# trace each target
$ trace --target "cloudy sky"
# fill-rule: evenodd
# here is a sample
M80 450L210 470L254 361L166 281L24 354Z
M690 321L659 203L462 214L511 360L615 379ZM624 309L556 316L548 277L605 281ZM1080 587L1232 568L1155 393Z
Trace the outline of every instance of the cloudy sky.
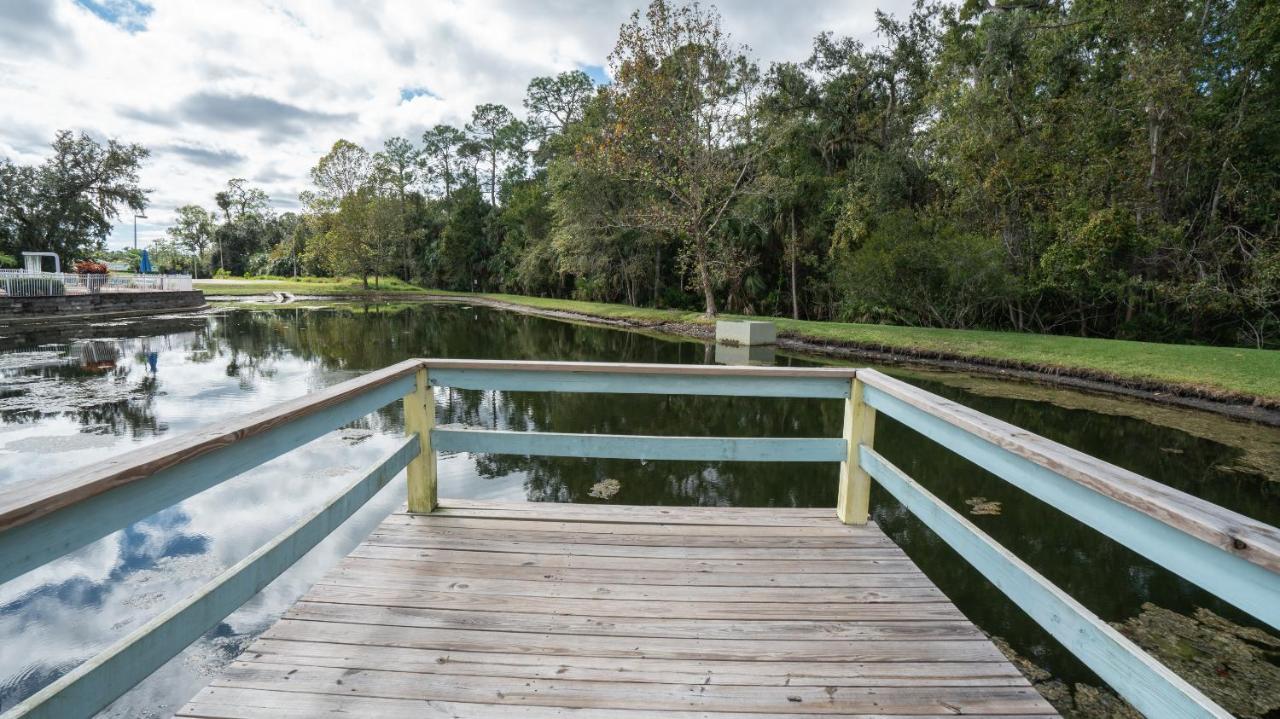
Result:
M620 25L645 0L390 0L363 2L347 0L0 0L0 154L22 164L42 161L55 129L66 128L143 144L153 150L141 177L153 191L147 219L139 221L140 244L164 232L176 206L195 202L212 208L212 196L230 177L244 177L267 190L278 209L293 209L299 191L308 188L307 171L339 136L373 149L394 134L417 140L425 128L440 122L463 124L477 103L502 102L518 113L529 79L580 67L599 81L607 81L607 59ZM813 36L826 29L874 43L874 10L904 13L908 0L723 0L717 4L727 29L763 62L806 58ZM108 243L115 248L132 245L132 216L118 224Z

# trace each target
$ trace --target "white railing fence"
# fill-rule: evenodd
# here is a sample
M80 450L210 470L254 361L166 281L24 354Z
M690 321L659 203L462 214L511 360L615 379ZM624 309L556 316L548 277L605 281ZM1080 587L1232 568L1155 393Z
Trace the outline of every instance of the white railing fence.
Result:
M40 272L34 273L23 270L0 270L0 296L57 296L69 294L89 294L105 292L188 291L192 290L192 279L190 275L163 275L120 273L102 274L89 274Z

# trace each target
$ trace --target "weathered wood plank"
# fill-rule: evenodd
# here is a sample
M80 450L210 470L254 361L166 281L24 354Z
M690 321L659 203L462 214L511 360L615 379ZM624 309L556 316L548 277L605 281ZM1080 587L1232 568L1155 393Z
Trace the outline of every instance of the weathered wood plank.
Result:
M303 517L275 538L217 576L189 596L5 713L5 719L91 716L131 688L258 593L335 530L388 483L418 452L417 437L411 437L361 477L348 485L323 506Z
M645 571L627 567L608 569L532 566L493 566L472 563L456 564L417 559L379 559L360 556L349 556L341 567L373 573L388 572L404 572L423 577L445 577L457 579L481 578L617 585L635 585L701 587L775 587L808 588L930 587L932 583L919 570L901 573L834 573L800 572L763 574L759 573L711 572Z
M690 559L674 554L667 558L629 557L624 559L586 555L528 553L439 549L387 546L364 543L353 550L350 556L373 559L422 560L445 564L478 564L493 567L540 567L554 569L621 569L655 572L754 573L781 575L815 573L907 573L920 571L907 559L844 558L799 560L741 559Z
M892 549L894 545L885 537L830 534L826 536L769 536L718 534L681 534L659 530L643 534L599 532L593 533L566 531L520 531L515 528L432 527L425 530L401 527L389 522L378 529L373 536L378 539L395 538L410 540L447 539L558 543L569 545L587 544L591 545L608 544L630 546L713 548L830 549L856 551L866 548Z
M411 387L415 364L402 363L271 408L158 443L49 480L22 482L0 491L0 583L33 569L321 436L402 397Z
M549 519L589 517L593 521L607 521L610 516L626 517L656 515L652 520L637 519L636 521L662 521L663 517L677 518L694 517L705 519L708 524L724 524L729 520L746 519L762 520L795 518L802 521L807 518L826 519L830 517L830 507L764 506L760 507L716 506L633 505L594 503L575 503L548 501L510 501L476 500L461 498L441 498L439 509L443 512L477 511L482 512L532 512Z
M813 522L807 525L791 526L751 525L746 524L728 525L645 523L635 525L613 522L596 522L583 519L566 521L544 520L531 515L518 518L477 518L433 514L429 516L406 514L394 514L387 517L382 526L403 526L420 527L429 531L445 528L472 529L503 529L521 533L530 532L552 532L577 534L712 536L743 537L798 537L802 538L833 537L865 540L870 539L883 544L892 544L891 540L877 529L826 522Z
M350 586L322 583L316 585L307 597L326 602L494 612L513 612L586 615L593 616L707 619L729 619L739 621L775 620L850 621L914 621L962 620L964 616L948 601L897 603L885 602L870 603L832 602L759 602L755 601L717 602L686 601L668 597L652 600L625 600L609 598L540 598L536 601L517 595L462 593L453 591L428 591L414 588Z
M685 524L715 525L812 526L816 520L828 519L832 513L830 507L804 508L780 507L677 507L644 505L580 504L549 502L487 502L442 498L434 514L438 516L486 518L534 518L553 521L586 520L596 522Z
M850 621L820 622L808 620L761 620L750 622L724 620L610 617L606 615L555 615L521 612L498 614L465 610L446 610L331 603L311 599L297 602L286 615L290 619L393 626L488 631L532 632L558 634L698 639L841 641L911 641L919 639L981 639L985 636L968 621L944 621L858 622Z
M405 361L268 408L216 424L113 457L105 458L91 466L38 482L17 483L0 490L0 530L8 530L98 494L151 476L161 471L226 448L366 394L377 388L393 385L398 389L391 396L397 400L409 386L404 380L416 372L423 360Z
M650 719L655 714L649 709L628 709L576 708L470 702L423 701L415 699L398 699L347 694L329 694L289 691L243 689L235 687L212 686L202 691L177 717L191 719L312 719L317 716L374 717L381 719L491 719L498 717L513 719ZM734 712L714 712L687 710L663 712L664 719L793 719L799 714L793 709L784 713ZM1038 714L972 714L977 719L1031 719L1044 715ZM844 714L826 715L834 719L887 719L888 715L881 712L854 715ZM914 714L915 719L945 719L956 716L953 711L930 715Z
M236 662L225 670L216 685L246 688L269 688L286 682L291 691L466 702L494 702L564 707L621 709L642 706L655 711L702 710L821 714L852 714L876 712L888 714L988 713L1051 713L1043 699L1031 687L898 687L891 693L872 687L792 687L707 684L637 684L614 682L527 679L515 683L505 678L408 673L395 671L359 670Z
M848 381L842 378L819 375L697 375L643 372L612 373L550 370L535 372L523 370L456 369L432 369L432 383L436 386L463 389L504 391L731 396L807 398L841 398L848 395Z
M634 637L547 634L543 633L462 630L294 620L284 617L264 634L266 638L334 643L484 652L489 651L608 658L654 658L725 661L746 659L763 662L813 661L834 662L930 661L993 662L1006 661L988 640L921 640L899 641L862 640L830 641L686 639L682 638L647 638L642 642Z
M1280 530L1032 433L870 369L858 371L858 378L872 390L866 398L872 405L958 452L963 445L951 435L938 435L919 416L931 417L942 423L1112 499L1144 516L1196 537L1227 554L1280 574ZM986 467L1027 490L1004 466ZM1130 533L1115 534L1122 527L1107 525L1103 532L1126 543ZM1216 583L1207 587L1216 593ZM1280 605L1271 598L1272 606ZM1076 517L1088 523L1088 518Z
M861 370L851 367L805 367L747 366L645 363L501 360L429 358L419 360L426 368L438 370L469 370L516 371L529 373L568 372L587 374L638 374L654 376L734 377L821 377L850 380Z
M994 541L970 522L867 447L861 447L862 464L878 482L957 552L1144 715L1151 717L1216 717L1228 719L1231 715L1190 684L1146 653L1123 635Z
M457 533L443 534L421 534L411 530L382 528L377 530L365 541L365 545L427 549L454 549L481 552L508 552L534 554L562 554L569 556L679 558L707 560L738 560L761 559L770 560L867 559L906 560L906 554L896 545L857 546L856 542L840 542L812 547L778 547L769 545L689 546L670 544L657 546L576 542L572 544L518 540L504 536L475 537Z
M534 654L484 653L264 639L239 658L243 661L354 669L375 669L393 667L402 672L504 677L701 685L705 683L768 686L1029 686L1026 678L1007 662L891 662L869 663L827 662L790 662L783 664L764 662L653 659L616 659L604 664L597 659Z
M839 462L845 453L845 440L836 438L711 437L657 436L565 433L497 430L451 427L439 427L431 431L433 445L440 451L562 457L723 462Z
M580 717L629 719L648 716L758 719L818 714L836 717L938 716L959 713L1050 716L1053 711L988 639L970 623L874 524L849 528L825 510L743 510L554 506L541 515L537 507L443 502L443 511L426 515L393 514L184 710L183 716L292 717L327 712L392 716L413 706L421 717L442 706L446 716Z
M326 576L326 583L348 586L411 588L426 591L449 591L461 593L500 594L528 597L586 598L597 597L637 600L670 599L676 591L684 601L725 602L743 601L766 602L934 602L944 600L944 595L933 586L849 588L684 586L675 589L669 585L648 585L577 582L561 582L539 579L523 580L436 576L377 567L342 565Z

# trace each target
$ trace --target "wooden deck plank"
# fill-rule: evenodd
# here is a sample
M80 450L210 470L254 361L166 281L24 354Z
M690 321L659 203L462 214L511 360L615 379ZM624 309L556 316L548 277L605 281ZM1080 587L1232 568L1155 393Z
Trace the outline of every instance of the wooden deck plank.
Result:
M202 692L177 716L181 719L312 719L317 716L376 717L383 719L491 719L498 717L517 719L648 719L655 715L651 709L589 709L507 704L458 703L436 700L426 701L364 696L246 689L231 687L210 687ZM770 713L711 712L694 710L663 712L663 719L794 719L796 712ZM827 714L828 719L887 719L890 715L877 711L871 714ZM978 719L1027 719L1044 717L1043 713L1018 715L1008 714L973 714ZM956 716L955 711L930 715L914 714L917 719L942 719Z
M900 548L892 545L865 547L844 543L809 548L768 546L742 547L714 547L679 545L657 546L617 544L579 543L568 546L563 543L527 540L515 541L509 537L476 538L401 531L392 532L376 530L363 544L371 546L415 547L425 549L450 549L573 556L632 557L661 557L695 559L773 559L777 560L854 558L863 559L905 559L906 555Z
M812 714L938 714L949 711L956 713L1028 714L1043 708L1044 701L1032 687L895 687L891 693L879 687L831 687L700 684L636 684L625 682L527 679L516 681L503 677L459 676L379 670L351 670L253 662L235 662L223 672L221 682L232 687L267 689L287 685L290 691L373 696L407 699L581 708L628 709L642 706L654 711L694 710Z
M915 571L915 565L906 559L845 558L789 559L736 558L732 559L688 559L681 557L631 557L625 562L628 568L638 571L669 572L718 572L775 574L834 573L898 573ZM534 566L559 569L615 569L620 565L616 558L591 555L565 554L540 555L528 553L477 550L473 549L425 549L371 544L367 542L354 549L350 556L373 559L418 560L452 565L475 564L493 567L504 566Z
M985 637L971 623L964 621L857 622L851 621L820 622L807 620L762 620L754 621L618 617L582 615L554 615L517 612L501 613L360 605L302 600L286 616L291 619L408 627L637 637L775 640L780 639L816 640L937 639L979 639Z
M964 619L963 615L948 601L902 603L794 602L789 603L745 601L725 603L684 601L679 599L664 598L656 600L622 600L610 598L541 598L532 602L521 596L422 591L414 588L379 587L356 587L322 583L315 586L312 595L333 603L340 603L479 611L572 614L595 616L707 619L730 619L742 621L781 619L824 621L930 621Z
M761 719L801 716L1044 716L1054 712L986 637L968 621L874 524L851 528L839 523L829 510L745 509L494 504L445 500L433 515L393 514L178 715L186 717L299 717L333 712L351 716L551 717Z
M491 566L473 563L446 563L417 559L393 559L352 556L343 561L343 567L365 571L388 573L406 572L419 577L433 576L527 580L586 583L687 586L802 587L829 588L902 587L930 587L932 583L918 571L829 573L818 571L793 571L785 573L746 573L730 571L659 571L632 569L604 569L577 567L549 567L539 564L515 566ZM804 569L803 564L798 563L792 569Z

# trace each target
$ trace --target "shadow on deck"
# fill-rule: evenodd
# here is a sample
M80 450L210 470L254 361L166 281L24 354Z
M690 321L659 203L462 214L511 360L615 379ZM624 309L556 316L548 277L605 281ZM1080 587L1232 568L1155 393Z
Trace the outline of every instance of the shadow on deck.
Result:
M745 717L824 715L1054 715L1053 710L994 646L875 525L845 526L827 509L670 508L445 501L432 515L393 514L178 715L205 718L304 717L331 714L389 717Z

